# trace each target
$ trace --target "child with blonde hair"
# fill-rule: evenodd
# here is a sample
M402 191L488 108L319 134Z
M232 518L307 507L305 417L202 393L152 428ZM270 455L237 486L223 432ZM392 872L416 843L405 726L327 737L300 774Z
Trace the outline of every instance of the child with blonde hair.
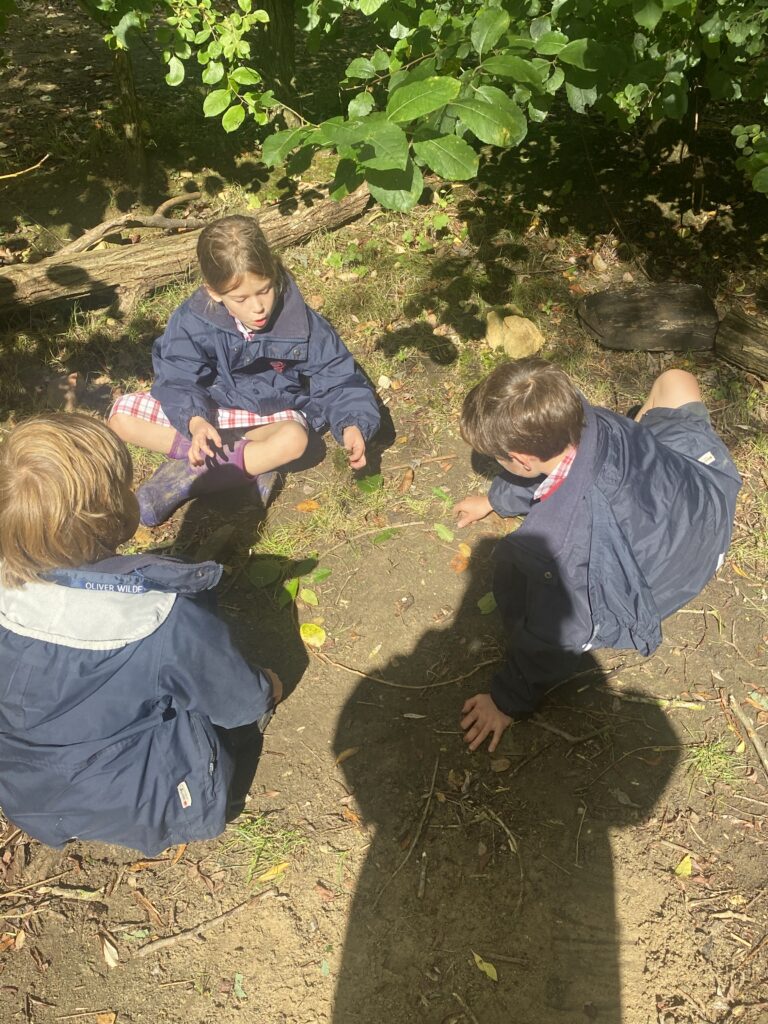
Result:
M307 429L322 430L327 426L347 451L350 466L356 470L366 465L366 444L379 428L380 416L371 386L330 324L306 304L296 284L271 249L255 217L227 216L204 228L198 240L197 253L204 284L175 311L153 350L155 377L150 393L125 394L113 406L109 424L123 440L166 455L170 458L137 493L143 525L159 525L190 497L255 481L263 502L267 502L277 469L301 457L307 446ZM238 439L225 443L222 431L238 431Z
M39 841L58 848L73 837L123 844L153 856L169 845L217 836L224 828L234 773L234 745L227 730L251 724L255 747L282 689L276 674L249 666L233 645L226 625L217 618L210 592L221 576L221 567L211 562L191 565L154 555L118 556L115 549L131 537L138 523L138 505L131 488L133 467L125 444L103 423L82 414L52 414L33 418L14 428L0 447L0 736L0 804L8 817Z

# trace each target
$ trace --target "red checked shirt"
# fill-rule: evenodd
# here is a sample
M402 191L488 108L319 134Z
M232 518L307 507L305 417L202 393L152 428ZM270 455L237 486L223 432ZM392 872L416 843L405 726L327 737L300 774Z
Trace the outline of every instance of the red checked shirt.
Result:
M541 484L535 489L533 497L533 501L543 501L552 495L562 484L568 475L577 453L577 448L570 445L565 454L557 465Z

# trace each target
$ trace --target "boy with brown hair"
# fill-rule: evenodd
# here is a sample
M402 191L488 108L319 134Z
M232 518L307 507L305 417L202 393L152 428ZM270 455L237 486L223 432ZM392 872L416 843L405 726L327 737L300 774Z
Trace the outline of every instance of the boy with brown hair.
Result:
M280 695L281 683L274 673L250 667L232 644L227 627L217 618L210 592L221 576L221 567L211 562L192 565L153 555L118 556L115 549L132 536L138 523L138 504L131 490L132 466L126 446L105 424L82 414L52 414L33 418L12 429L0 448L0 803L14 823L44 843L58 848L73 837L123 844L153 856L169 845L217 836L224 828L234 767L229 729L266 721Z
M489 737L492 752L513 717L532 713L549 690L575 673L582 653L603 647L635 649L649 656L661 643L661 621L697 595L721 565L730 541L740 477L723 442L714 432L695 377L682 370L668 370L657 378L645 403L632 419L589 404L562 370L541 358L529 358L501 365L466 396L461 417L461 435L477 452L495 458L502 468L486 496L470 495L455 505L459 528L478 521L494 510L501 516L526 516L525 523L498 544L493 590L507 633L507 660L492 682L490 694L477 694L464 703L461 724L471 751Z

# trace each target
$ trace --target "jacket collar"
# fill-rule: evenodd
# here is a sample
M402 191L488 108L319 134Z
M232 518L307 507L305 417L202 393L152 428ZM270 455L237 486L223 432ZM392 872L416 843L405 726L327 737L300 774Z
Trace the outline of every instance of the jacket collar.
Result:
M294 280L290 275L286 275L286 285L278 298L268 327L254 335L254 340L306 341L310 335L309 319L306 304ZM204 287L200 287L187 301L185 305L188 311L214 328L236 336L241 341L242 337L233 318L222 303L214 301Z
M193 564L162 556L144 554L133 556L116 556L79 568L54 570L44 575L47 582L74 589L131 594L138 594L153 591L164 593L195 594L211 589L217 585L222 575L222 566L212 561Z

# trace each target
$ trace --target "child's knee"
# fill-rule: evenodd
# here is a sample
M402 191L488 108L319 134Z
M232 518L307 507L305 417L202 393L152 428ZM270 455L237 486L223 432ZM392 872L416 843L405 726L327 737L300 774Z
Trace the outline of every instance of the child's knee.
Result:
M284 449L287 461L292 461L301 457L307 449L308 443L308 432L302 425L296 422L286 422L281 432Z

